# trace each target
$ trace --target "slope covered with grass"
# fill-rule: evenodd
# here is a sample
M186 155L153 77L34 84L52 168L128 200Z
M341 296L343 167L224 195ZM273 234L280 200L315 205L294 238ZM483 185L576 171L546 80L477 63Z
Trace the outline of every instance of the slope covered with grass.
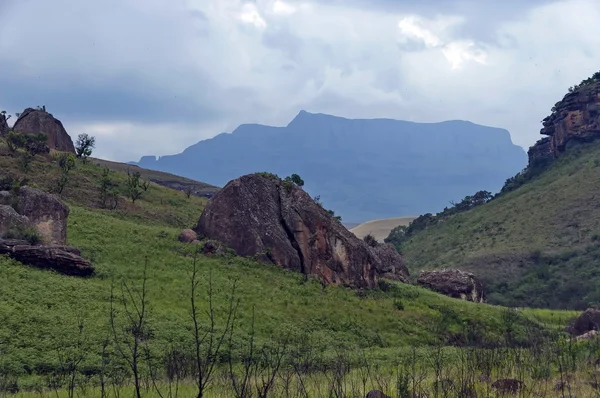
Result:
M100 372L103 341L112 341L109 317L112 293L119 298L123 284L140 289L147 271L148 335L144 336L143 345L150 348L154 355L161 355L172 345L191 351L193 334L190 313L190 282L195 246L179 243L176 238L182 227L193 226L202 211L204 200L154 184L133 204L122 194L117 209L111 210L98 208L96 197L102 169L93 163L83 164L78 162L62 195L72 210L68 222L68 243L80 249L96 266L96 274L89 278L74 278L25 266L0 256L0 374L19 375L21 387L47 385L48 377L60 369L64 346L79 340L80 324L86 356L79 369L91 378ZM379 290L355 291L340 287L324 287L314 279L247 259L229 255L222 257L198 256L200 321L205 325L209 322L205 315L209 307L208 284L211 279L217 332L223 328L232 284L236 281L235 297L239 302L236 318L236 339L248 338L254 318L254 336L259 343L282 339L326 353L341 348L354 352L364 350L370 358L390 363L409 345L428 345L440 340L444 343L462 341L469 334L486 341L503 340L506 312L504 308L465 302L453 299L410 285L383 283ZM19 169L17 157L1 156L2 177L9 172L28 178L31 184L51 191L58 175L57 163L49 157L38 156L26 173ZM559 329L575 314L558 311L556 318L540 317L535 313L518 313L513 334L523 340L532 331ZM128 176L120 171L111 175L121 190ZM115 324L122 326L125 321L124 308L118 307ZM110 343L108 349L112 354L110 365L115 367L115 347Z
M457 267L475 272L485 282L489 302L511 306L526 306L579 309L600 303L600 141L589 144L574 145L556 162L535 179L474 209L453 216L416 234L401 245L408 268L414 272L420 269Z

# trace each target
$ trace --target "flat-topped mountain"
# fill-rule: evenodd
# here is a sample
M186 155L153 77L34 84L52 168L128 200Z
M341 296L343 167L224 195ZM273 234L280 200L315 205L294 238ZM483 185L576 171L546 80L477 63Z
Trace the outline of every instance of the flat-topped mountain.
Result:
M387 119L350 119L301 111L286 127L275 127L253 124L243 124L231 133L222 133L213 138L201 141L178 154L156 158L152 156L143 157L137 164L142 167L169 172L220 186L244 174L266 171L280 175L299 174L306 182L306 191L313 195L320 195L322 202L341 216L345 222L359 222L375 219L440 210L451 201L460 199L481 189L498 190L506 179L519 171L526 165L527 157L523 149L513 144L507 130L483 126L465 121L448 121L437 123L418 123Z

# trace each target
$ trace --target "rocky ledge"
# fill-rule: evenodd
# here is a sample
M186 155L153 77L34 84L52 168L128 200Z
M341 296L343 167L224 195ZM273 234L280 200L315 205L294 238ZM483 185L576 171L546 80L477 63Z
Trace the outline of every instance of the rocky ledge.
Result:
M569 141L590 142L600 138L600 81L594 81L583 85L566 94L563 99L554 106L552 113L542 121L543 126L540 133L546 136L529 149L528 153L530 165L540 161L557 158L564 152Z
M474 302L484 302L484 293L483 284L471 273L455 269L442 269L444 270L422 271L418 275L417 283L429 289L448 296Z

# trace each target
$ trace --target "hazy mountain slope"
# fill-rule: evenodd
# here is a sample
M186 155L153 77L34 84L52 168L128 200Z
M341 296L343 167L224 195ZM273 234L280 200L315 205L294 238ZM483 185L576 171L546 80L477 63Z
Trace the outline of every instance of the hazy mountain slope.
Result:
M498 190L507 177L521 170L526 165L526 155L522 148L512 144L509 133L502 129L486 127L463 121L450 121L438 123L416 123L386 119L354 120L320 114L312 114L302 111L287 127L272 127L253 124L240 126L231 134L221 134L211 139L201 141L179 154L159 158L143 157L137 164L146 168L164 171L222 186L230 180L243 174L266 170L283 176L298 172L306 182L306 190L314 195L319 195L326 206L334 210L348 222L360 222L375 219L394 217L398 214L418 214L443 208L449 201L459 199L480 189Z
M393 218L376 220L372 220L361 224L349 230L359 238L363 238L367 235L372 235L377 241L382 242L389 235L391 230L396 227L401 225L408 226L415 217L397 217Z
M557 308L581 308L600 303L600 141L590 144L576 145L565 153L558 161L536 179L484 205L452 217L417 234L402 244L402 251L410 271L425 268L458 267L476 272L486 283L489 302L514 306L545 306Z

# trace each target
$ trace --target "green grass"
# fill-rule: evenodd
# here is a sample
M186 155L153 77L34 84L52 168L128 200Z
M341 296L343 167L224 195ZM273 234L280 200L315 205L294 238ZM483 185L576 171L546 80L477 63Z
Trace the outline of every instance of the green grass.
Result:
M506 305L580 309L600 303L600 208L598 202L600 195L600 142L574 147L538 177L517 189L475 209L457 215L442 223L417 234L403 244L402 249L407 265L411 271L445 267L455 267L473 271L485 281L489 302Z
M0 375L6 373L18 375L23 388L36 388L47 384L46 376L59 368L61 349L78 338L78 321L82 321L86 358L81 368L91 375L98 372L102 341L110 336L109 314L111 285L119 295L122 281L140 287L147 263L150 338L147 344L160 356L172 343L191 348L190 285L194 245L186 245L176 241L181 228L194 226L206 201L196 197L186 199L184 193L154 184L134 205L122 196L117 210L99 209L97 199L101 168L91 162L85 165L78 163L62 196L71 208L68 224L68 243L82 250L82 254L96 265L96 274L89 278L75 278L25 266L0 256ZM338 348L354 353L363 352L375 363L392 364L412 346L426 347L437 341L453 341L473 331L490 342L503 339L507 309L501 307L459 301L415 286L388 282L379 289L360 291L331 286L323 288L320 282L286 270L238 257L213 258L200 256L198 260L202 294L199 304L203 313L209 308L206 295L207 281L212 277L218 329L222 328L228 298L233 281L237 281L236 296L239 300L237 340L247 337L255 313L255 337L259 343L284 338L331 355ZM530 310L517 313L515 333L518 339L526 340L529 334L561 329L571 313L554 318L543 312ZM51 191L59 169L50 157L37 157L26 177L35 185ZM0 156L1 171L24 175L19 171L16 157ZM122 172L115 172L113 178L122 187L126 178ZM117 322L123 322L124 316L121 308Z

